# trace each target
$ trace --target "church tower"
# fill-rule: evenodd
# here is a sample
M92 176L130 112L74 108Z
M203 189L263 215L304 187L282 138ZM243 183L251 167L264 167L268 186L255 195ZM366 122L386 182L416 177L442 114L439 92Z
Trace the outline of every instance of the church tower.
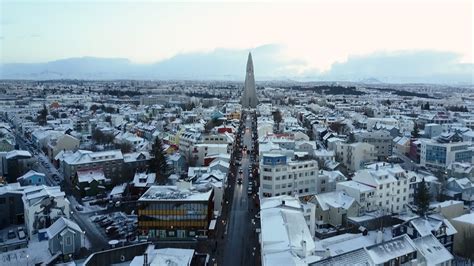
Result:
M243 108L256 108L258 102L256 92L255 84L254 71L252 57L250 52L249 52L246 70L246 74L245 78L244 89L242 96L241 103Z

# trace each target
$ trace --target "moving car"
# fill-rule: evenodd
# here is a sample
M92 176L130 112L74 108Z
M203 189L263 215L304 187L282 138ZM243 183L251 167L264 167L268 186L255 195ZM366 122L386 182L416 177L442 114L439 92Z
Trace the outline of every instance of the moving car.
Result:
M237 180L237 182L240 186L242 183L242 179L240 176Z

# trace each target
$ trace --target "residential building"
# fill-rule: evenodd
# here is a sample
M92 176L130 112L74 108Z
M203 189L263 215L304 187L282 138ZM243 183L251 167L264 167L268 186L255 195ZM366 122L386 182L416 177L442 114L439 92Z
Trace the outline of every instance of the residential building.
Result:
M85 232L74 222L68 218L60 217L45 231L48 237L48 244L50 252L54 255L58 252L63 255L76 254L80 252L81 248L85 246Z
M11 184L0 186L0 213L3 215L0 215L0 229L6 228L11 225L18 225L24 223L24 206L22 198L24 191L27 187L21 187L19 183L15 183Z
M359 205L360 213L370 212L376 210L375 196L376 188L351 180L350 181L338 182L336 185L336 191L343 191L349 196L355 200Z
M385 160L392 155L393 143L392 144L393 137L391 136L389 131L383 130L379 130L375 131L365 131L357 132L354 134L356 141L361 142L368 143L374 146L375 155L378 160Z
M347 217L354 217L359 216L359 204L352 197L347 195L344 191L334 191L325 193L317 194L312 198L311 202L316 205L315 211L315 215L316 223L319 227L323 227L325 225L330 225L334 227L347 227Z
M316 245L306 221L300 203L297 199L289 199L289 197L279 196L281 197L262 198L260 210L261 222L260 245L261 262L263 266L284 265L289 266L304 265L308 265L319 259L314 253L316 249Z
M64 192L62 192L59 186L51 187L46 186L32 186L25 189L22 199L23 200L25 225L29 236L36 234L38 230L48 228L54 221L60 217L64 217L69 218L70 212L70 205L69 201L66 197Z
M260 189L262 197L269 197L283 195L297 195L302 196L320 193L326 184L318 184L318 166L316 160L289 160L286 155L274 153L267 153L262 156L260 167Z
M40 173L33 170L31 170L29 171L23 175L17 178L17 180L22 186L33 185L46 185L46 176L44 173Z
M400 165L376 163L372 165L367 169L363 169L356 172L352 180L374 188L375 190L375 208L386 213L399 213L405 209L405 205L410 201L410 175Z
M111 179L113 183L115 179L119 181L122 176L122 170L124 162L124 158L120 150L114 150L94 152L83 150L79 150L73 153L71 152L61 152L55 157L59 162L59 166L64 176L65 180L71 184L78 170L87 170L93 168L102 168L106 178Z
M343 165L350 171L354 172L364 167L365 164L375 161L376 157L375 151L375 147L371 144L359 142L349 144L345 143L339 142L337 147L337 151L338 157Z

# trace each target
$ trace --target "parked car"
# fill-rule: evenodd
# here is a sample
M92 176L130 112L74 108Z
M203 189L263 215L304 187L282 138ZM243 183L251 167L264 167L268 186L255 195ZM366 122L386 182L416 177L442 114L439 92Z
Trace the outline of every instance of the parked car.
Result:
M101 227L105 227L110 226L113 222L112 220L107 218L108 219L103 220L105 221L99 222L99 224Z
M25 239L26 237L26 235L24 231L23 227L18 227L17 231L18 235L18 238L21 239Z
M97 216L93 219L94 220L92 221L97 223L102 221L106 219L108 217L105 215L99 215L101 216Z
M16 234L15 234L14 230L9 230L7 235L8 239L12 239L16 238Z
M105 229L105 233L108 235L110 235L116 232L118 229L116 226L109 226Z

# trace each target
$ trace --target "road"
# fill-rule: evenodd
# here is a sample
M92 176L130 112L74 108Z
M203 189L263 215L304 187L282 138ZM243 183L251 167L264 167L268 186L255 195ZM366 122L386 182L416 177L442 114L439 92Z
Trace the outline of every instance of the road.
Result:
M76 200L72 194L72 191L69 185L63 184L62 189L66 194L66 196L70 202L71 212L71 218L86 232L86 236L94 251L102 250L104 248L108 247L108 242L106 237L88 218L93 214L101 214L107 211L102 211L91 213L76 212L75 206L81 205ZM37 159L38 163L35 164L35 171L46 174L46 184L50 186L55 186L60 185L51 177L55 174L61 178L62 174L52 165L47 157L40 151L36 150L33 146L29 144L15 131L16 142L20 149L27 150ZM43 164L47 165L46 168Z
M247 190L249 183L249 174L250 156L245 154L242 158L243 180L241 185L235 184L233 193L231 209L229 215L228 226L225 233L226 243L224 253L224 260L223 265L235 266L246 265L255 265L257 253L254 249L257 245L257 238L255 232L255 225L252 223L252 219L256 210L253 198L247 194ZM248 118L245 122L247 128L243 137L243 144L246 145L249 150L252 151L252 143L251 122Z

